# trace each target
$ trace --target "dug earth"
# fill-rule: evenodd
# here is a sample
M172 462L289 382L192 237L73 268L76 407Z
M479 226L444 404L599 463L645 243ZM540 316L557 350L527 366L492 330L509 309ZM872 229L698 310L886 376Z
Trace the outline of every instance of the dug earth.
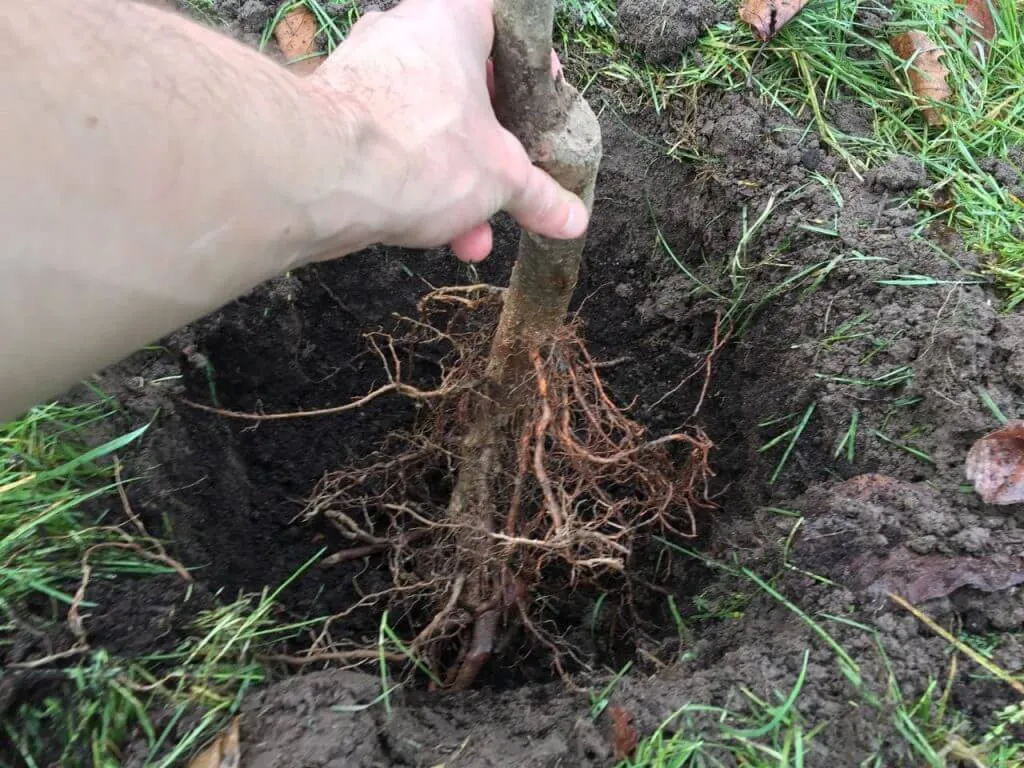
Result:
M1019 506L989 507L964 488L964 459L973 441L997 425L985 398L1013 418L1024 400L1023 320L998 312L998 299L954 234L936 227L917 237L918 211L906 200L929 183L922 167L898 156L867 172L854 172L803 124L744 95L709 92L654 109L625 110L614 94L594 89L587 94L601 120L605 153L573 312L610 395L655 437L699 426L712 440L710 509L697 539L648 545L635 565L635 584L654 585L634 627L615 622L593 593L558 602L557 630L579 650L567 687L540 648L510 644L469 693L438 693L414 677L383 700L379 668L341 669L330 663L272 666L274 681L247 695L241 710L242 763L248 768L290 765L355 768L383 766L608 766L621 756L631 737L656 730L714 733L722 709L739 718L756 712L757 700L777 704L801 681L796 709L807 733L806 765L853 766L876 754L882 765L915 764L891 714L901 702L915 702L935 679L949 685L949 704L985 729L1014 697L1014 690L965 662L950 667L950 646L888 595L901 595L939 623L976 634L1007 633L994 660L1012 674L1023 670L1024 516ZM265 422L230 419L185 402L250 413L280 413L346 404L385 382L383 369L364 334L393 331L432 287L479 283L506 284L519 233L507 218L497 217L495 255L473 271L445 253L376 248L279 278L162 342L173 353L141 352L98 377L133 417L158 418L128 470L146 477L130 487L132 504L152 530L169 538L174 556L194 567L201 592L231 596L281 584L319 552L346 546L332 526L299 518L324 474L363 463L419 418L416 404L390 396L338 415ZM340 615L366 595L392 586L386 557L370 557L306 570L278 598L284 617ZM655 62L715 20L711 5L676 6L666 26L648 2L623 0L624 33ZM383 604L333 621L330 636L339 647L376 647ZM133 604L118 591L96 595L90 636L95 644L115 643L118 614ZM135 626L134 646L157 644L182 596L169 589L161 611ZM255 2L220 4L242 33L261 28ZM872 125L863 108L850 102L827 116L848 133ZM438 377L437 361L424 354L406 370L412 382L428 385ZM719 707L670 719L685 704ZM927 285L903 285L896 277L930 275ZM181 373L177 388L151 383Z

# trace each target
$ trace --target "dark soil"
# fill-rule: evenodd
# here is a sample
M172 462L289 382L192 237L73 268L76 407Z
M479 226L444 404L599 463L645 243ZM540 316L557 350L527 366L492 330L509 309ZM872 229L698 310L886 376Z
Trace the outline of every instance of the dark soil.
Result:
M675 0L619 0L617 16L621 42L641 53L646 60L655 65L670 65L678 62L684 51L692 45L705 30L734 13L732 6L722 0L700 0L696 2L679 2Z
M629 712L643 735L688 701L748 711L742 688L772 703L791 689L809 649L805 683L797 707L807 729L823 726L808 747L807 765L855 766L876 753L887 766L918 764L894 729L895 690L910 702L949 672L950 647L886 597L901 593L943 625L977 634L1024 631L1024 514L1020 507L986 507L964 485L963 461L972 442L997 424L979 396L986 392L1008 418L1024 417L1023 320L999 314L997 296L971 272L976 259L942 228L915 236L919 211L905 201L930 183L915 162L898 157L859 178L802 126L742 96L708 93L693 104L676 103L656 124L650 116L601 112L605 151L576 309L594 359L623 361L603 372L611 393L656 435L696 423L714 440L716 514L701 553L732 567L721 571L665 549L657 569L662 587L683 609L690 634L682 636L660 608L630 647L632 670L616 687L611 702ZM379 360L367 351L362 334L394 325L431 286L507 279L517 234L508 219L498 217L495 253L474 276L443 251L425 253L378 248L278 279L165 340L169 354L140 354L98 376L137 421L160 412L130 470L147 478L132 487L132 502L152 531L172 540L173 554L195 570L204 591L225 599L281 583L321 550L344 546L330 530L295 520L323 474L358 462L415 419L415 408L398 398L381 398L361 410L337 416L252 424L193 409L182 398L239 411L273 413L343 404L383 383ZM587 697L569 692L535 655L519 669L507 659L479 690L455 696L411 688L391 696L391 718L379 702L380 678L352 671L310 670L251 694L242 708L244 766L579 766L611 764L614 742L608 715L590 721ZM279 599L286 617L338 613L366 592L389 586L389 575L372 559L304 573ZM119 603L91 619L94 631L132 619L134 632L109 646L125 655L160 646L180 605L129 582ZM649 5L626 0L619 7L627 31L644 22L633 43L657 58L711 20L710 11L672 6L672 44L651 38ZM961 660L951 702L984 728L1013 694ZM881 704L866 707L827 644L795 613L737 571L742 566L762 575L830 633L850 655ZM734 338L716 357L711 384L696 416L702 376L679 383L704 364L717 320ZM596 645L578 680L598 690L622 661ZM374 646L378 622L370 615L336 627L338 637ZM796 425L813 404L810 418L773 483L787 441L764 452L766 442ZM1008 636L996 658L1009 671L1024 670L1024 647ZM699 162L676 162L665 155L665 139L684 142ZM837 450L854 414L859 419L853 451ZM928 275L928 285L886 284L902 275ZM873 635L825 616L844 617L878 627ZM861 120L853 106L833 111L836 122ZM690 276L657 246L658 229ZM762 226L743 243L743 232L770 206ZM426 361L413 375L426 382L436 371ZM170 385L153 381L179 371L184 378ZM690 727L713 729L711 717Z

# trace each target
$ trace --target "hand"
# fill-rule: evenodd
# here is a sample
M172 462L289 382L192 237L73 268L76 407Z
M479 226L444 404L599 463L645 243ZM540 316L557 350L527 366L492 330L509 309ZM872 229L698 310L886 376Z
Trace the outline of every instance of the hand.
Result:
M583 203L531 163L521 144L499 124L492 109L488 87L488 60L494 35L490 0L406 0L386 13L368 13L353 28L349 36L311 78L326 99L338 101L339 108L352 109L352 99L370 123L355 172L348 175L359 189L345 189L346 198L359 197L364 240L408 247L435 247L449 242L457 258L472 263L486 258L493 244L488 218L501 209L509 212L525 229L552 238L575 238L585 233L588 215ZM350 222L351 212L337 214Z

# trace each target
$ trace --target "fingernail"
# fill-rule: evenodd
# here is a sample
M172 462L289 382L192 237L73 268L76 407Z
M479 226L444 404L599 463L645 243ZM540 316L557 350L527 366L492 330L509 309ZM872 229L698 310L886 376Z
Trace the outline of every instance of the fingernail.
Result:
M576 200L570 204L567 215L562 227L562 237L569 239L580 237L585 231L586 227L587 211L580 201Z

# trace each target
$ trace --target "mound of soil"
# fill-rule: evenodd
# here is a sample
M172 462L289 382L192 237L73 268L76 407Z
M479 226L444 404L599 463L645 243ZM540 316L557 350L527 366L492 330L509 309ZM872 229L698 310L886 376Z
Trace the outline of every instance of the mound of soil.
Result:
M915 764L892 724L897 694L911 701L949 671L949 646L886 597L899 592L943 624L982 633L1024 628L1024 515L1019 507L989 508L964 488L963 460L972 441L995 425L982 393L1011 418L1020 418L1024 387L1021 318L1003 315L955 236L937 227L919 237L909 194L927 191L924 170L905 157L858 175L820 144L812 130L739 94L708 93L661 116L618 114L610 101L601 112L605 154L576 306L586 340L613 396L657 436L690 424L700 425L717 445L712 457L717 512L701 554L730 564L721 570L665 548L657 564L660 589L678 605L692 634L683 636L664 608L653 608L643 638L626 647L633 665L611 697L642 735L690 701L750 711L742 689L773 703L806 674L797 709L807 730L821 726L808 748L808 765L855 765L877 753L885 765ZM185 399L234 411L273 413L342 405L384 383L380 361L363 343L366 331L393 329L430 287L483 281L505 284L518 232L506 217L496 217L495 254L473 272L443 250L426 253L380 247L284 276L165 340L166 353L139 354L98 376L133 416L158 418L130 469L146 478L130 487L135 509L195 572L205 592L228 598L281 583L320 551L342 546L335 532L296 521L317 481L328 472L357 462L414 421L416 408L400 398L379 398L360 410L327 417L253 423L230 419L188 406ZM609 765L621 738L608 715L589 719L590 702L554 680L541 658L518 664L509 656L493 669L482 689L458 696L410 689L392 696L390 717L379 702L380 678L330 668L293 675L250 695L242 708L243 763L248 766L504 766ZM305 571L279 598L288 617L339 613L363 595L391 584L383 563L358 561ZM954 672L953 703L985 726L1013 692L961 664ZM761 574L841 645L880 705L867 707L829 645L809 622L752 582L742 568ZM711 18L709 10L674 7L672 49ZM176 620L139 610L131 648L144 647ZM373 646L378 628L374 616L341 621L335 636ZM622 646L603 655L595 644L586 683L621 665ZM733 338L715 357L711 385L702 393L702 371L717 328ZM1008 639L997 660L1010 671L1024 669L1024 648ZM646 3L620 7L626 28L655 19ZM667 158L665 139L686 142L686 163ZM437 370L426 360L411 375L428 381ZM876 635L828 616L870 623ZM696 731L712 725L710 716L687 723ZM853 107L836 111L836 119L856 120Z
M669 65L678 61L685 50L691 46L706 29L729 16L734 10L729 4L720 0L701 0L697 2L678 2L674 0L619 0L617 11L618 27L621 42L641 53L648 62L657 65Z

